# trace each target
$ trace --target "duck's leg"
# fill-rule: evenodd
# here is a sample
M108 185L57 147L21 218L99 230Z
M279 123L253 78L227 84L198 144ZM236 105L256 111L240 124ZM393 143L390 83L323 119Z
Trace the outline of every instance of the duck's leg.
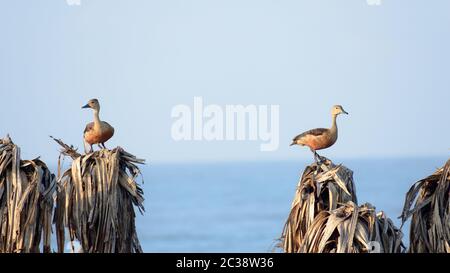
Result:
M312 175L313 181L315 181L315 178L317 174L318 174L320 169L321 169L320 166L323 163L320 161L320 157L314 149L310 148L312 153L314 154L314 160L316 164L316 166L315 170Z
M314 159L317 165L318 164L321 162L318 160L318 155L316 151L314 149L310 148L311 151L314 155Z
M101 144L103 148L103 149L107 149L105 145L105 143L101 143Z
M321 164L325 162L327 160L325 158L321 156L316 152L316 156L318 157L319 161Z
M311 152L312 151L314 155L314 159L317 165L319 165L323 164L326 160L321 156L317 153L317 151L311 148Z
M316 151L315 154L316 161L319 165L323 163L322 158Z
M319 157L320 163L324 163L327 162L327 158L318 154L316 155Z

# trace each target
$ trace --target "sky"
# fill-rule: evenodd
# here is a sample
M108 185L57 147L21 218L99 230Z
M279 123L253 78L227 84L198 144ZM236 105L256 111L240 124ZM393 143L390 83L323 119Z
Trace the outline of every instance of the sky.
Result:
M337 144L321 154L331 157L350 158L447 156L450 151L450 106L450 16L450 2L446 0L381 0L381 5L368 5L367 0L278 0L81 0L80 5L68 5L66 0L14 1L0 0L0 137L9 133L22 150L23 158L43 157L44 161L56 163L59 147L48 136L55 136L82 149L82 133L86 124L92 120L92 111L80 109L90 98L98 98L102 106L101 118L116 127L116 134L107 144L109 148L119 146L150 162L170 162L304 159L312 156L306 148L289 147L292 138L307 129L331 126L331 105L341 104L351 115L338 117L339 137ZM202 97L204 104L227 105L279 105L280 146L275 152L261 152L259 141L175 141L170 134L174 120L170 112L177 105L193 105L195 97Z

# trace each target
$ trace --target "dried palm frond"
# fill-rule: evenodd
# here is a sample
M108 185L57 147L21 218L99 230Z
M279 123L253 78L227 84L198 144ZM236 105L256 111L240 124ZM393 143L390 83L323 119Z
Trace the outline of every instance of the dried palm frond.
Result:
M323 211L330 211L349 201L357 203L355 186L353 180L353 172L349 169L342 165L336 166L330 160L326 160L323 164L318 165L315 163L306 167L299 182L289 217L285 225L281 239L281 245L285 252L290 253L294 253L298 252L308 230L317 215Z
M71 156L73 160L71 167L58 178L59 187L57 197L57 206L55 214L55 220L57 232L58 251L63 253L65 244L65 228L68 228L71 242L79 240L83 252L96 253L138 253L142 252L136 231L134 205L138 208L141 214L144 210L143 203L143 192L136 180L140 172L136 164L143 164L144 160L139 159L120 148L109 150L105 149L84 155L80 155L71 147L58 140L57 142L63 146L63 153Z
M385 217L384 212L376 215L375 208L368 204L359 207L354 203L350 201L348 203L332 211L322 211L316 217L305 235L305 239L299 250L300 253L368 253L372 252L387 253L399 253L403 251L402 236L401 231L394 226L391 220Z
M53 200L53 195L56 189L56 180L47 167L45 163L38 159L32 160L20 160L20 148L14 144L8 136L4 139L0 139L0 253L27 253L50 252L52 216L54 203Z
M450 201L449 197L450 191L450 159L445 165L430 176L417 182L411 187L406 196L404 208L401 217L403 224L412 216L410 231L410 246L408 251L412 253L450 253Z

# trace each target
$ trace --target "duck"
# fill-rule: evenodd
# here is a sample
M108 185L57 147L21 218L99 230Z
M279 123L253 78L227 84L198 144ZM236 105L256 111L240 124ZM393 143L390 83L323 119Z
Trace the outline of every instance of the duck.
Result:
M332 113L332 124L331 128L318 128L310 130L296 136L293 140L290 146L297 145L302 146L306 146L310 148L311 152L313 152L315 161L319 163L323 161L323 158L316 151L321 150L331 147L337 142L338 137L337 116L344 114L348 115L348 112L345 111L341 105L336 105L332 107L331 115Z
M85 145L85 151L87 154L87 146L90 146L90 152L93 152L93 144L99 144L100 148L107 149L105 145L106 142L113 137L115 131L113 127L107 122L101 120L99 115L100 111L100 104L98 99L91 99L87 104L82 107L84 109L93 109L94 115L94 121L86 125L83 136Z

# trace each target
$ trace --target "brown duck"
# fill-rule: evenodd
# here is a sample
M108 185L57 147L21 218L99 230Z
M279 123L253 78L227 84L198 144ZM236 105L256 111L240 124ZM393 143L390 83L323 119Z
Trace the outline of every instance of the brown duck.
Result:
M93 150L93 145L98 144L102 148L106 149L105 143L114 135L114 129L109 123L100 120L99 111L100 113L100 105L98 99L92 99L84 106L81 108L89 108L93 109L94 113L94 122L89 123L86 127L84 133L85 151L87 152L86 146L89 145L91 153Z
M289 146L295 145L308 146L313 153L315 160L319 159L320 162L323 159L318 155L316 151L328 148L336 143L338 136L338 131L337 124L336 120L338 115L343 114L348 114L341 105L335 105L332 109L332 126L330 129L322 128L313 129L305 132L299 135L294 138L292 144Z

